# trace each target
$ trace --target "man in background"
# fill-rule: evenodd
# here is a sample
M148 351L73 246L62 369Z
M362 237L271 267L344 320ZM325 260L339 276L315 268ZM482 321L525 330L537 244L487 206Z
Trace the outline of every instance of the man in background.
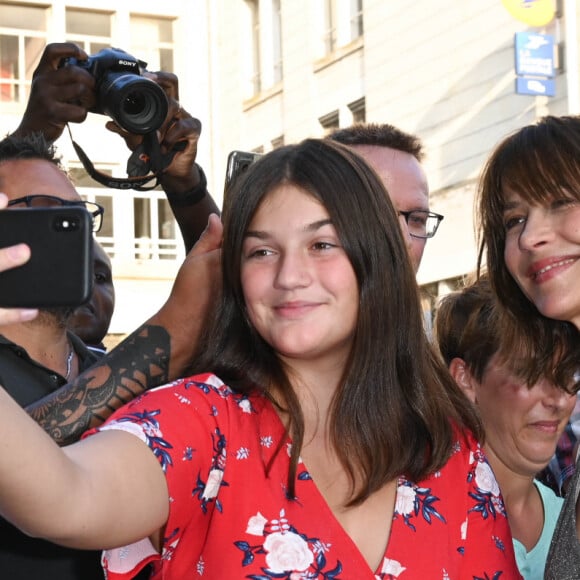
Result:
M423 157L423 145L417 136L405 132L389 124L366 123L353 125L347 128L339 129L327 137L350 147L363 157L381 178L388 192L395 209L399 215L409 254L414 270L418 271L427 240L434 236L443 217L429 210L429 189L427 179L421 164Z
M103 355L106 351L104 340L108 332L115 306L115 290L113 281L112 266L110 258L98 241L93 238L93 261L94 283L92 295L89 301L75 309L68 323L68 329L82 340L88 349L99 355Z

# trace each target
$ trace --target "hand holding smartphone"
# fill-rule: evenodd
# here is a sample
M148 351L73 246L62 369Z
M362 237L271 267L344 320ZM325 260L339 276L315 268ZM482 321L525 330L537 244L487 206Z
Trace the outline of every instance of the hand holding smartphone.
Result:
M89 212L81 207L52 207L46 208L13 209L0 211L0 249L20 243L26 243L31 249L31 258L26 264L0 273L0 307L43 308L69 306L77 306L87 301L91 296L93 280L93 263L92 218Z
M225 199L228 191L238 177L246 171L249 166L261 156L260 153L235 150L229 153L227 161L226 173L224 189L224 199Z

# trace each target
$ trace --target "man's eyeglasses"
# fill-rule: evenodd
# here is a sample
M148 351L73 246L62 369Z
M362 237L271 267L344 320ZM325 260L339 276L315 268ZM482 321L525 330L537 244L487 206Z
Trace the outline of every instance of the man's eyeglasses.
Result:
M24 205L29 208L38 208L64 206L83 206L91 213L93 220L93 232L97 232L101 229L103 215L104 211L104 207L96 203L87 201L72 201L49 195L29 195L9 201L7 205L12 206Z
M410 235L417 238L423 238L421 239L432 238L436 233L439 225L445 216L424 210L413 210L411 211L398 211L398 214L404 216L408 229Z

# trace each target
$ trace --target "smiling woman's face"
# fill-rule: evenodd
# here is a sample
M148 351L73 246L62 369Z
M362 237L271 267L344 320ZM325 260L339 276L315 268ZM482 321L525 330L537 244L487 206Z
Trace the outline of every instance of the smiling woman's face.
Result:
M249 318L256 330L281 356L297 360L325 360L344 365L351 347L358 314L359 291L355 274L325 207L310 195L293 185L282 185L271 192L264 198L250 224L244 240L241 267L241 280Z
M504 212L505 236L506 234L504 256L507 268L523 292L535 305L541 313L547 317L571 322L580 330L580 294L577 290L580 284L580 201L562 193L562 198L554 199L547 205L532 204L514 192L507 190L505 194L506 208Z
M559 438L569 419L576 401L576 396L568 394L545 380L541 380L530 388L503 364L499 364L497 353L491 359L480 383L476 383L474 396L486 433L486 451L494 464L494 459L523 475L532 476L543 469L553 456Z

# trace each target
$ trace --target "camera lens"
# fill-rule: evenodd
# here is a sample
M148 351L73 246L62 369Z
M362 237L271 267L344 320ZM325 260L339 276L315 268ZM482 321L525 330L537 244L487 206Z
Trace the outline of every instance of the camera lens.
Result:
M156 130L164 123L168 110L167 98L163 90L153 80L137 75L129 74L115 75L111 74L101 88L99 99L104 113L108 115L123 128L132 133L143 134Z
M137 116L147 114L146 110L147 108L147 101L143 94L136 92L132 92L126 96L123 105L123 110L126 115L133 116Z

